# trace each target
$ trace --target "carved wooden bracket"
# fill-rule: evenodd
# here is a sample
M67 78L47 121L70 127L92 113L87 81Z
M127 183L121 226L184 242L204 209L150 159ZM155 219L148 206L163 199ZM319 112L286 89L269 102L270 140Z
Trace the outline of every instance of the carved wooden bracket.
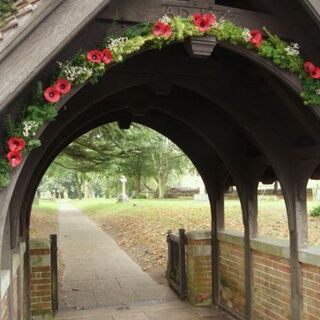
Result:
M190 38L190 40L185 43L185 47L190 56L196 58L208 58L212 53L217 44L217 39L214 37L204 36L206 37L194 38Z

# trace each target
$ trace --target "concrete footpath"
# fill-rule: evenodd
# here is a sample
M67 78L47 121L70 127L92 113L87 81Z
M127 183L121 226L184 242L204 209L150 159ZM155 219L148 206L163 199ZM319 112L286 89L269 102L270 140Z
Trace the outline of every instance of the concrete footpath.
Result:
M177 297L170 288L158 284L133 261L116 243L113 239L109 236L91 220L79 210L65 202L60 204L59 217L59 247L62 253L62 259L65 266L59 297L59 312L55 319L64 320L68 319L117 320L166 320L227 319L218 312L213 310L194 308L187 303L179 301Z

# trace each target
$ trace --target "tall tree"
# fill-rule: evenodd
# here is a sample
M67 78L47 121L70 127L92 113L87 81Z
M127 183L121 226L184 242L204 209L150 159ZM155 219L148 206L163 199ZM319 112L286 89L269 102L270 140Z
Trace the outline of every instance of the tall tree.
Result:
M119 176L123 174L127 176L136 194L140 194L142 190L142 181L154 180L156 182L158 197L163 198L165 193L169 177L173 174L180 175L191 167L191 163L179 148L167 138L148 128L135 124L128 130L122 130L115 124L108 124L95 129L80 137L68 146L54 161L53 168L49 170L47 175L51 177L51 182L53 183L52 177L56 177L54 182L60 185L67 185L60 181L65 176L71 181L66 188L68 188L68 193L73 194L79 198L99 195L102 193L106 196L113 195L117 187ZM67 174L61 174L61 172L67 172ZM49 187L53 190L53 184Z

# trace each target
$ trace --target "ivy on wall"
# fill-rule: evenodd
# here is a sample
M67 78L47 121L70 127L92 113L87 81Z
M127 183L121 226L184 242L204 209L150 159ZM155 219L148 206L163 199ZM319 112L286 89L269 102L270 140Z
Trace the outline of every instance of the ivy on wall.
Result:
M48 88L43 89L41 83L26 109L22 118L15 122L8 120L6 146L7 154L0 159L0 188L4 187L10 183L10 171L21 164L25 155L34 148L42 145L37 138L37 131L46 123L54 120L58 112L59 102L63 96L68 94L72 88L90 81L94 83L105 74L111 64L118 64L134 53L144 50L159 49L171 43L181 42L190 37L212 36L221 42L226 42L255 51L259 56L269 59L278 67L291 72L300 78L302 86L301 96L305 105L320 105L320 68L309 61L305 61L300 55L298 44L294 43L289 44L270 32L265 28L261 30L251 30L236 25L229 21L222 19L217 20L213 13L198 14L185 18L178 16L171 17L165 16L154 23L148 23L140 24L126 31L122 36L115 38L106 37L103 41L101 47L85 53L76 54L72 60L62 63L58 63L58 75Z

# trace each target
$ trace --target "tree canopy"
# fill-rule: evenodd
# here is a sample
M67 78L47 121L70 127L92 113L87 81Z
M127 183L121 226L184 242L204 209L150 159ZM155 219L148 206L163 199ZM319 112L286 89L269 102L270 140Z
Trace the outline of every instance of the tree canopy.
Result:
M163 199L171 181L183 174L194 169L190 161L180 149L169 139L154 131L138 124L133 124L129 130L121 130L115 122L95 129L78 138L62 151L49 168L42 181L39 190L43 192L50 192L54 196L77 198L97 196L104 196L109 197L116 196L120 185L118 181L120 175L125 175L128 179L128 188L131 195L138 197L151 194Z

